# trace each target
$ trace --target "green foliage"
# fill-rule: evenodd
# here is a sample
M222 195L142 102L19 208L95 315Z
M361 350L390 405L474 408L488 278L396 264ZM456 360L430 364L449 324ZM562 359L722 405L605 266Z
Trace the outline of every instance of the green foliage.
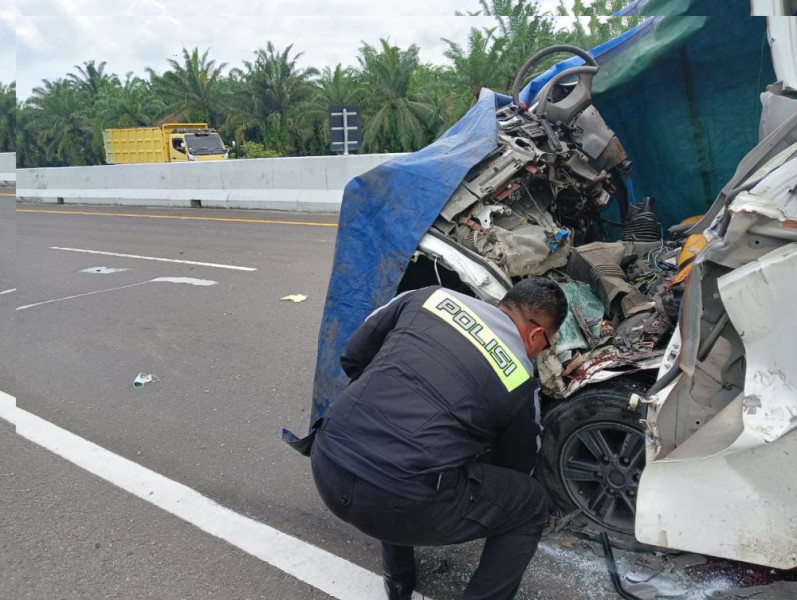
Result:
M463 116L484 87L508 94L516 73L533 52L555 43L570 43L587 49L606 41L639 22L640 18L602 18L628 4L631 0L574 0L570 6L561 0L555 14L541 13L537 2L526 0L480 0L481 10L475 13L495 17L495 27L471 30L464 45L445 38L447 65L420 64L418 46L399 47L382 38L375 46L362 42L354 66L317 69L301 65L302 54L289 46L281 50L268 41L239 67L230 69L209 57L209 50L183 48L180 60L168 60L168 69L161 75L149 67L144 78L128 73L123 79L107 70L107 63L89 60L54 82L44 80L28 100L17 104L15 84L0 87L0 146L4 151L16 149L19 167L102 164L103 160L102 130L114 127L154 126L164 122L207 122L218 129L226 142L235 141L236 155L248 158L329 154L327 113L330 106L360 106L363 124L363 149L367 152L413 151L425 146ZM563 28L555 16L580 16L572 26ZM538 72L562 57L556 56L537 68Z
M0 81L0 152L11 152L15 151L16 111L16 86L15 81L8 85L4 85Z
M240 158L269 158L282 157L284 155L277 151L271 149L267 149L264 144L252 141L246 141L240 145L238 153Z
M363 43L358 58L363 85L370 92L365 102L363 133L363 146L366 152L392 152L411 151L427 145L432 137L429 126L435 110L426 89L411 85L413 75L419 66L417 46L411 45L406 51L391 45L388 40L382 39L378 48Z
M629 0L593 0L589 6L585 6L583 0L574 0L572 8L568 9L565 4L564 0L559 0L557 11L558 16L572 16L579 17L568 34L567 42L585 49L592 48L610 39L635 26L642 21L644 17L609 17L628 4ZM586 20L588 25L583 25Z
M311 79L319 73L314 68L302 69L297 65L302 53L291 56L292 44L282 51L277 50L271 42L267 42L265 49L258 49L252 62L244 61L244 69L234 69L231 74L234 92L232 107L225 124L224 132L234 137L239 146L246 139L257 138L266 142L266 146L284 154L302 154L299 141L305 134L297 107L312 98L316 89Z
M200 56L196 47L190 53L183 47L181 64L171 58L168 62L171 68L162 75L158 75L151 68L147 69L154 93L166 104L168 114L163 117L163 122L200 121L215 122L228 108L230 93L229 87L223 85L222 73L227 63L222 63L217 66L215 60L208 59L208 49Z

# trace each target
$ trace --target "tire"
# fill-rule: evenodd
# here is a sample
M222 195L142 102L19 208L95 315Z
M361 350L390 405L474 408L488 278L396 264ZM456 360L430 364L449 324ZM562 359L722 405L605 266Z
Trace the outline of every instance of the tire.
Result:
M631 411L628 404L631 393L646 391L648 384L632 380L617 378L606 383L588 387L555 406L543 418L544 430L542 448L539 457L537 475L548 493L553 510L561 514L570 514L577 510L600 528L612 532L633 535L636 493L640 476L645 463L645 439L638 411Z

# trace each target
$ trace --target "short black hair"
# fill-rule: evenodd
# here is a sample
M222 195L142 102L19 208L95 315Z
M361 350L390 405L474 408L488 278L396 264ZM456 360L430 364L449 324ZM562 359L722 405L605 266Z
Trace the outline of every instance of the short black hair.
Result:
M566 318L568 310L568 304L567 299L561 287L553 281L545 277L529 277L520 281L509 290L499 304L506 305L519 311L526 316L532 318L536 315L544 315L550 320L552 325L558 330Z

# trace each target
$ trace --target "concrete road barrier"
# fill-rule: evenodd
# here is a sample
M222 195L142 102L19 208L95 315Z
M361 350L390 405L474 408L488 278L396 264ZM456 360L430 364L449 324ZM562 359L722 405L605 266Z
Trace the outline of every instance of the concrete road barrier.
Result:
M12 185L16 183L16 157L15 153L0 153L0 185Z
M353 178L399 155L395 154L326 156L235 160L194 163L170 163L27 169L18 169L17 198L21 201L35 202L184 207L192 206L320 212L338 212L344 186Z

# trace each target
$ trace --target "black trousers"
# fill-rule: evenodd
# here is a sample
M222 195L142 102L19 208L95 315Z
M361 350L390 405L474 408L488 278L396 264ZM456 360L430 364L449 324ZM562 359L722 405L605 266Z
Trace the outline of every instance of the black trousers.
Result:
M547 502L540 484L527 474L491 464L473 463L462 467L456 476L447 478L445 486L423 501L406 499L381 489L344 470L324 455L321 440L317 439L312 453L312 470L317 489L326 506L338 517L383 543L383 568L386 574L397 575L414 571L414 546L439 546L486 538L479 565L463 595L464 600L508 600L514 597L526 568L535 552L547 517Z

